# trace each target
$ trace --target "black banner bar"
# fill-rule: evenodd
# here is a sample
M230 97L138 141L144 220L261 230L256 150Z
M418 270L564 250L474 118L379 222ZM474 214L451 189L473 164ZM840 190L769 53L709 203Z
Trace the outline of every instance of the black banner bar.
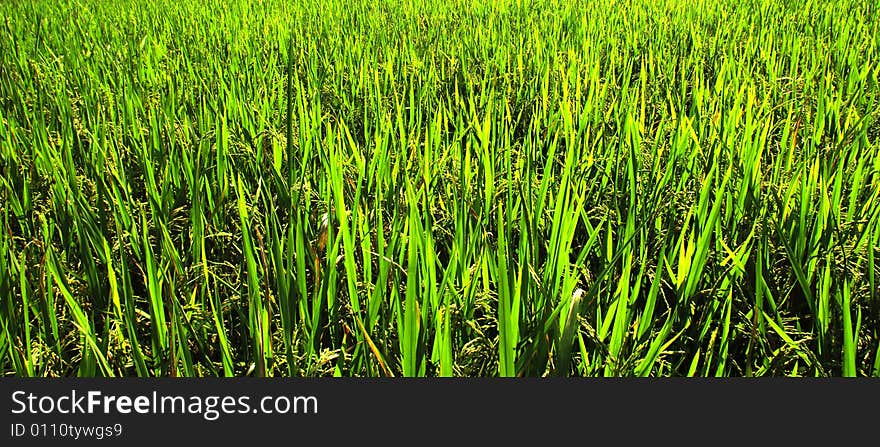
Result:
M575 441L582 446L610 442L614 445L708 443L735 440L763 444L777 439L789 445L798 439L815 441L825 436L834 443L860 439L872 432L878 418L880 380L808 379L429 379L1 379L4 445L184 445L188 443L229 445L280 440L280 445L363 443L367 445L416 445L420 444L487 445Z

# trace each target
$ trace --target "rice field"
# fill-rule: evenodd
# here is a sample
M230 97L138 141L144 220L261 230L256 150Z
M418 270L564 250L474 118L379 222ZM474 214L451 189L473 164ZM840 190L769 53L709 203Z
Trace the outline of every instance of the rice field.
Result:
M880 376L880 4L856 0L582 0L204 0L14 0L0 2L0 373L5 376L809 376Z

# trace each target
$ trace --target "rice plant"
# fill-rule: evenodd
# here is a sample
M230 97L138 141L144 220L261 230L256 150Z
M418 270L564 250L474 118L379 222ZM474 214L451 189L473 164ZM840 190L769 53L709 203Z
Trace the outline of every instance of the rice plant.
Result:
M20 0L0 2L0 370L7 376L880 376L880 64L880 9L876 3L853 0L611 0L322 0L316 1Z

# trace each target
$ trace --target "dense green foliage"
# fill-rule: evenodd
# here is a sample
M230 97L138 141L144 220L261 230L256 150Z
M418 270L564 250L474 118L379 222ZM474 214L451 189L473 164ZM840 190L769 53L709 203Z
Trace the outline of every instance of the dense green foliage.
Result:
M880 9L873 1L684 0L576 1L526 0L248 0L181 2L169 0L13 0L0 5L0 372L20 376L403 375L880 376L880 304L877 260L880 250Z

